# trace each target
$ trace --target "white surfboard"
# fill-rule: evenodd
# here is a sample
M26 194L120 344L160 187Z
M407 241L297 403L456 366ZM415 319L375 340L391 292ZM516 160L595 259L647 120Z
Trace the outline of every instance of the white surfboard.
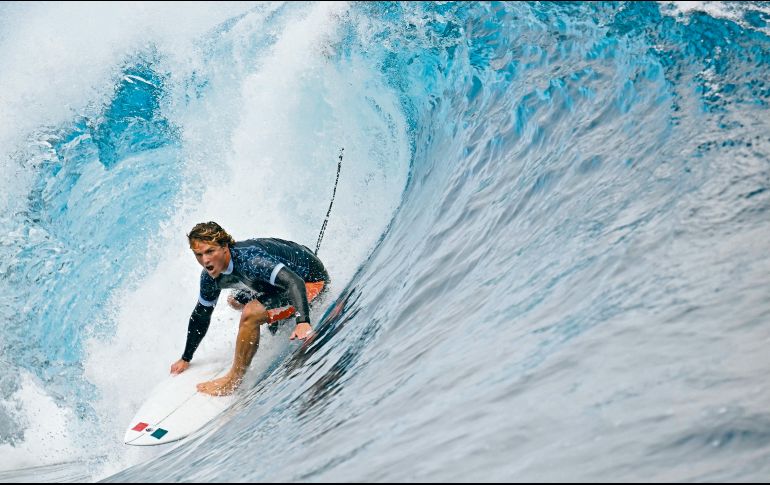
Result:
M234 396L211 396L197 392L196 385L223 375L229 370L232 362L220 360L200 361L196 359L187 370L177 375L170 375L155 387L128 426L124 440L125 444L136 446L149 446L165 444L185 438L202 427L229 407L234 401Z

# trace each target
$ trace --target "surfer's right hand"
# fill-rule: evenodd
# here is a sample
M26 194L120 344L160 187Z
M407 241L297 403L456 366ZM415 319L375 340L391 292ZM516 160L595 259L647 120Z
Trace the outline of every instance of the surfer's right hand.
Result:
M170 371L171 374L178 374L185 371L185 370L189 367L190 363L182 359L180 359L173 364L172 365Z

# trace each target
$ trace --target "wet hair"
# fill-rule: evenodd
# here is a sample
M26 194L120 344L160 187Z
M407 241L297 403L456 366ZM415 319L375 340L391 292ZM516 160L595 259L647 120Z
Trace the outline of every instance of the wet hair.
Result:
M192 246L193 241L196 240L210 244L214 243L220 246L225 247L225 246L232 247L235 243L234 238L223 229L220 225L215 222L210 221L196 224L188 235L187 235L189 244Z

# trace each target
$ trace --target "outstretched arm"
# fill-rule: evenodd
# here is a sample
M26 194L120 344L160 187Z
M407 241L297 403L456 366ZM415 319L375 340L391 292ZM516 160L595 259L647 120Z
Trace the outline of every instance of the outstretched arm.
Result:
M189 363L192 359L194 353L208 330L211 318L214 308L213 306L205 306L199 302L193 311L189 321L186 344L184 352L180 360ZM172 366L172 373L174 371Z
M171 366L171 373L177 374L187 369L195 351L205 335L208 329L213 311L221 291L212 277L208 275L207 270L202 270L200 280L200 292L196 306L193 311L189 321L185 350L181 358Z

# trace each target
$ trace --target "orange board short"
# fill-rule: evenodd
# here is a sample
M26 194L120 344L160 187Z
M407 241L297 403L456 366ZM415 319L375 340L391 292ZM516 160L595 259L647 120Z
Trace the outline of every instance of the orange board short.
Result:
M272 309L267 311L268 315L268 323L272 323L292 317L295 313L295 309L292 305L280 308ZM305 283L308 302L311 302L320 294L324 287L325 283L323 280L318 282Z

